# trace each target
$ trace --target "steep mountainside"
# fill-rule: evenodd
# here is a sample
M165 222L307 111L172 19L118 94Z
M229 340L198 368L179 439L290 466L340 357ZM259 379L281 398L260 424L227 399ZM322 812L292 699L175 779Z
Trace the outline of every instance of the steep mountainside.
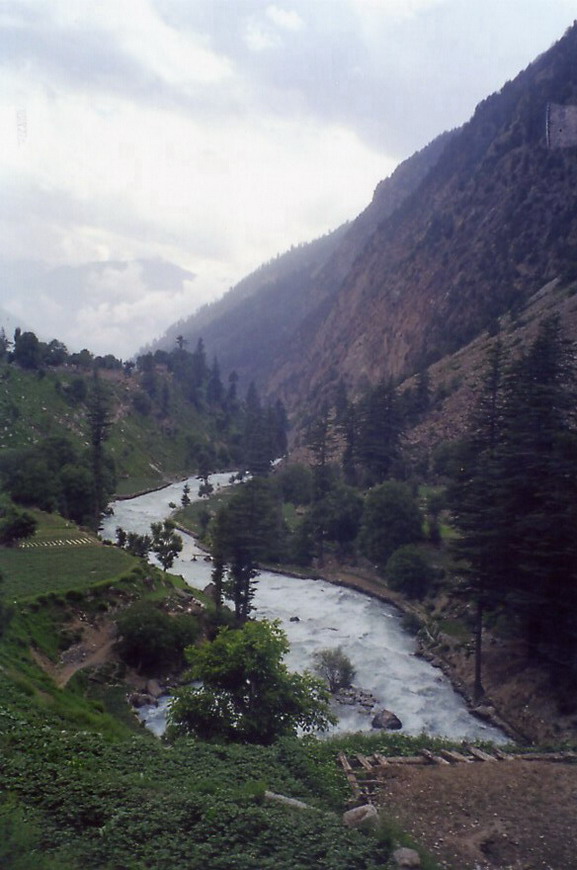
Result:
M500 91L480 104L471 120L449 140L435 165L417 188L388 218L381 222L350 270L318 329L302 331L301 342L293 342L291 356L270 376L269 389L281 395L292 409L326 391L342 376L355 393L364 383L390 376L400 379L467 343L505 311L514 310L553 277L569 280L577 273L577 210L573 192L577 181L576 148L547 151L545 136L545 119L547 102L577 103L577 25L573 26L560 42Z
M171 344L179 332L192 342L203 336L209 357L216 352L224 370L237 369L245 388L253 378L264 393L282 398L295 418L303 408L330 396L341 377L354 397L368 384L390 377L400 381L468 344L507 312L517 314L535 292L555 278L568 287L577 275L577 148L548 150L545 133L547 103L577 104L577 22L560 41L495 94L480 103L470 121L457 131L443 135L403 164L377 188L372 204L353 222L325 238L274 260L232 289L223 300L173 328L163 346Z
M165 335L145 349L153 352L157 349L170 350L174 347L177 336L182 336L192 349L202 337L210 358L216 354L223 369L237 372L245 389L253 379L261 388L269 374L271 356L280 345L284 345L294 326L307 316L311 307L306 291L318 270L335 251L346 230L346 225L313 242L296 247L266 263L242 280L219 300L204 306L187 319L179 321L168 329Z
M172 349L177 336L182 335L193 347L202 336L209 358L215 353L224 371L236 370L245 389L252 380L261 388L266 388L271 372L282 366L291 352L291 346L302 332L314 332L332 306L332 301L362 250L379 223L391 215L419 185L453 134L444 134L399 166L392 176L378 184L372 203L352 224L345 225L326 236L292 250L264 265L233 288L220 300L203 308L187 320L175 324L152 348Z

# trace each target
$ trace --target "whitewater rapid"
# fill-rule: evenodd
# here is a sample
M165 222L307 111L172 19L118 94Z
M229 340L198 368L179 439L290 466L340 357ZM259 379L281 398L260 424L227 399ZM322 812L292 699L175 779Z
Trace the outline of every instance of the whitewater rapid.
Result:
M423 733L457 739L483 739L503 743L507 739L499 729L475 717L441 671L415 654L417 642L403 627L401 613L391 606L354 590L338 586L323 580L295 578L287 575L264 571L259 575L254 602L256 618L278 619L289 640L290 650L285 661L290 669L301 672L311 668L314 651L340 646L356 669L355 685L372 693L378 701L375 709L386 708L394 712L403 724L402 732L411 735ZM150 524L171 515L170 503L179 505L184 481L158 491L113 503L113 515L105 518L102 528L103 537L114 540L116 526L141 534L149 531ZM184 534L182 551L170 572L182 576L190 586L201 589L211 582L212 566L191 536ZM355 707L335 704L339 720L332 732L371 731L372 714ZM159 735L164 729L168 698L163 698L158 707L143 708L142 714L150 728ZM217 474L210 478L215 488L229 484L230 474ZM198 479L189 478L190 499L198 498Z

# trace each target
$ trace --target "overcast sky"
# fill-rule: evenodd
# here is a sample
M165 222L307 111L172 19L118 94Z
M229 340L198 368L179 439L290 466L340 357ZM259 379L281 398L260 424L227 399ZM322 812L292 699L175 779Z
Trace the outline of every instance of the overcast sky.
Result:
M84 347L126 358L172 323L221 294L257 266L296 243L312 239L356 216L368 203L377 182L436 135L468 120L476 105L559 39L576 16L574 0L173 0L0 0L0 306L47 338L57 337L74 350Z

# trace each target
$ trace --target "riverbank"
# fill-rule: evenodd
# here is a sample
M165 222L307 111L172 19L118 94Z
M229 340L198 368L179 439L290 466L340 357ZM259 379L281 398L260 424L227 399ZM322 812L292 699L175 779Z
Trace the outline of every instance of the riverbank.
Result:
M465 603L455 600L445 588L423 603L408 599L386 587L368 562L355 565L326 561L322 568L311 571L292 570L290 566L261 566L270 570L302 577L319 576L336 585L344 586L393 606L406 614L407 629L416 631L420 655L445 673L456 691L462 696L470 711L478 717L495 724L516 741L539 744L575 743L577 739L577 712L562 715L545 669L529 668L524 653L514 639L484 631L483 677L485 696L480 704L473 700L474 668L474 646L470 628L470 619ZM187 522L187 529L179 522L182 531L194 534ZM210 581L208 572L205 584Z
M385 586L378 574L367 566L344 564L328 559L322 568L316 567L314 571L299 571L280 565L266 566L266 571L303 578L312 576L342 587L351 589L395 607L407 617L407 628L416 632L417 654L442 671L473 714L499 728L515 742L530 745L577 744L577 716L560 714L557 698L552 690L548 673L544 669L528 665L524 650L518 642L493 636L489 631L484 631L483 673L484 697L476 702L473 695L474 677L474 651L472 635L465 633L452 634L440 629L448 623L456 623L450 600L445 595L427 603L427 607ZM184 532L194 537L188 528ZM203 548L195 537L198 548Z
M117 493L112 496L112 501L124 501L143 496L155 492L159 492L176 483L184 482L189 479L189 476L180 477L180 476L176 478L168 480L158 485L125 494L119 494Z
M447 603L443 600L436 601L431 609L427 609L419 602L410 601L400 593L386 587L376 573L367 567L343 565L334 561L327 561L322 569L315 571L315 575L337 585L348 587L392 605L404 613L415 627L422 626L417 635L418 653L444 672L457 692L462 696L471 712L500 728L515 741L538 745L577 744L577 711L565 713L559 711L559 698L553 691L549 675L543 668L528 664L524 648L516 639L505 640L484 631L483 680L485 694L481 702L475 702L473 696L474 674L474 660L472 638L456 637L430 628L442 622L442 612Z

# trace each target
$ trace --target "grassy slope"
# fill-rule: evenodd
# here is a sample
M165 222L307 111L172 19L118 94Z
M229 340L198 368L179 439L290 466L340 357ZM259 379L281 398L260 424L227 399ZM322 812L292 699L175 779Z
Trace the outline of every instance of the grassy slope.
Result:
M271 748L210 746L185 739L168 748L145 732L136 734L119 719L113 720L93 698L88 679L79 673L65 689L58 689L32 656L31 646L54 662L68 643L66 628L71 612L97 613L111 603L110 577L98 584L83 575L84 547L70 547L61 563L60 588L70 590L67 595L47 594L52 587L47 568L52 551L39 550L36 583L42 595L32 597L26 579L31 551L13 550L12 591L19 603L0 643L0 826L0 866L47 868L155 868L192 867L298 870L313 867L344 870L384 867L391 846L385 828L377 839L344 829L338 817L350 793L335 763L338 744L286 740ZM303 813L262 802L264 787L310 802L322 812ZM125 593L142 592L142 567L133 559L130 567L111 584ZM57 540L67 525L53 516L41 515L40 538ZM412 751L412 743L396 736L392 752ZM103 545L90 545L104 557L126 555ZM372 748L387 751L387 737L380 734ZM370 752L366 738L357 749ZM163 594L159 585L153 595Z
M61 379L53 371L42 376L0 363L0 419L6 422L0 428L0 449L13 447L30 446L43 437L68 433L79 443L81 439L84 424L82 413L68 404L62 395L56 391L56 382ZM71 375L67 380L72 380Z
M101 372L100 377L110 391L113 422L106 447L116 464L119 494L128 494L154 487L190 472L190 463L187 457L189 438L199 443L217 440L211 422L183 398L179 388L166 373L158 375L170 384L171 396L168 417L161 418L154 405L149 415L138 414L133 405L133 397L142 390L138 374L127 377L121 372ZM83 378L89 387L92 376L69 367L37 374L0 362L0 421L0 450L32 446L45 437L66 435L80 448L89 444L85 404L73 405L65 399L66 388L77 378Z
M40 511L31 511L39 523L36 533L22 548L0 548L0 573L3 577L5 599L11 602L32 596L65 591L71 589L81 590L100 582L117 576L134 567L135 560L126 552L104 545L91 533L79 529L71 522L55 514L50 514ZM80 540L81 544L67 543Z

